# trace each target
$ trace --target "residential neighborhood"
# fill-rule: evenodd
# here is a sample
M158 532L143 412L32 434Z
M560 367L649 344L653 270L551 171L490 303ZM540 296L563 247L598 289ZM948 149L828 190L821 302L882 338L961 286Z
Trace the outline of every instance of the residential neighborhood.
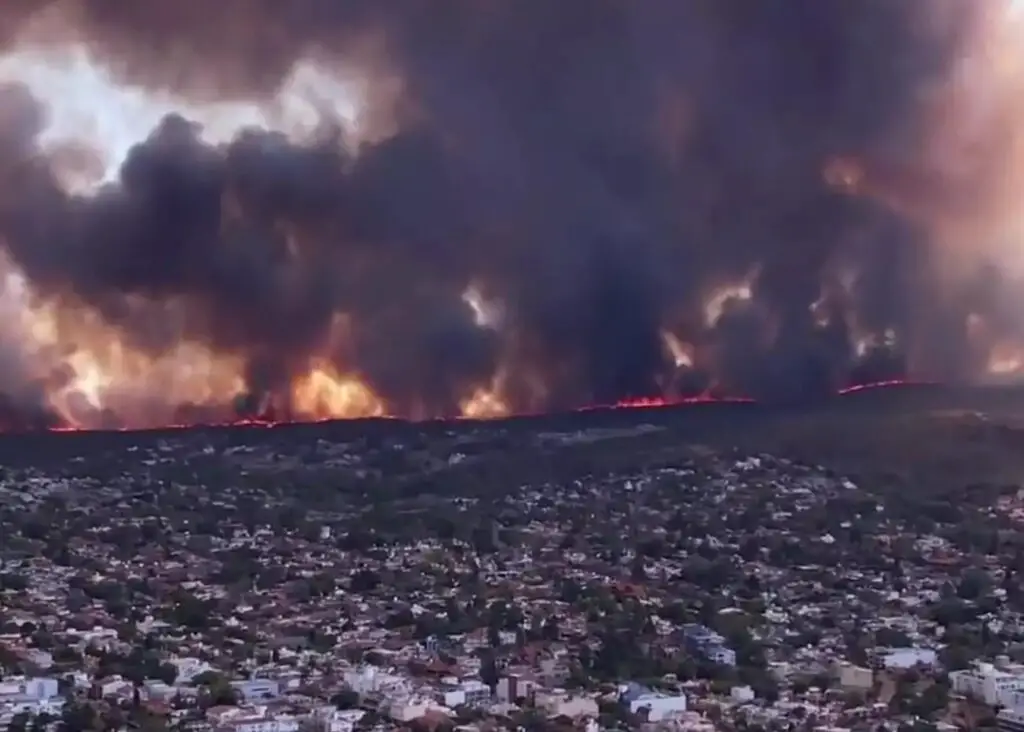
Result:
M273 431L107 436L108 449L72 438L38 456L25 452L3 469L0 506L4 537L0 603L0 723L15 729L162 729L284 732L301 729L587 729L950 729L998 724L1024 690L1024 599L1015 579L1024 551L1005 556L1005 538L1018 529L1024 494L1006 487L949 510L871 491L828 469L775 456L704 448L645 470L607 469L581 456L624 450L622 440L656 440L659 427L514 434L500 427L408 437L304 440ZM519 448L545 454L550 475L564 474L559 458L590 471L505 488L466 479Z

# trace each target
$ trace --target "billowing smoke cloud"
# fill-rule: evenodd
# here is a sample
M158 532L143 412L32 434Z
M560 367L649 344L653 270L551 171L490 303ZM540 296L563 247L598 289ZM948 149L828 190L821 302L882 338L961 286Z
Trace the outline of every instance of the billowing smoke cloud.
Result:
M778 399L814 397L854 382L905 376L980 379L998 354L1002 371L1017 368L1009 344L1022 333L1011 272L1000 265L1008 234L969 227L1000 191L987 187L1014 127L968 121L958 79L998 96L1007 89L999 59L970 62L992 33L996 5L970 0L692 0L343 0L37 3L25 1L0 8L0 33L10 65L0 111L0 234L13 277L26 281L21 326L4 328L6 390L0 417L16 407L37 423L47 415L88 424L141 424L214 415L457 414L484 396L505 409L539 410L706 391ZM164 96L170 113L126 147L118 170L101 185L114 125L54 137L62 103L24 60L62 53L103 68L126 88ZM357 115L321 95L303 135L292 134L282 95L304 62L351 81L360 89ZM214 136L192 110L248 104L278 111ZM944 159L968 132L985 141L958 167Z

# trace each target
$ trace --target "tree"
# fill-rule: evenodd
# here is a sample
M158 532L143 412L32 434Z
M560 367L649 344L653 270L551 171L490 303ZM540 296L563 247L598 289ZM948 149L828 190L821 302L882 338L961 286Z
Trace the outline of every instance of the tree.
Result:
M360 701L360 697L358 693L352 690L347 689L338 692L331 697L330 701L340 710L346 710L358 708Z
M9 724L8 728L8 732L28 732L31 719L29 714L25 712L21 712L14 715Z
M203 702L206 707L219 706L235 706L238 702L238 694L226 677L214 671L208 671L201 674L194 679L194 683L198 686L203 687L204 693Z
M361 569L352 574L350 581L350 590L355 593L368 593L374 591L381 584L381 579L378 573L368 569Z
M29 588L29 578L22 574L7 572L0 574L0 591L5 590L16 592L22 592Z
M638 554L632 559L631 570L631 580L634 582L641 583L647 581L647 576L644 555Z
M83 702L70 702L63 707L61 718L62 732L89 732L95 728L97 723L97 716L95 710L91 704Z
M561 639L561 630L557 618L553 616L549 616L544 622L541 628L541 634L544 640L555 642Z
M976 568L972 568L965 571L957 587L957 594L961 599L968 600L974 600L980 597L989 587L991 583L991 579L985 571Z
M204 629L210 625L214 607L213 602L202 600L187 592L180 592L177 597L170 611L171 622L177 625L192 629Z
M949 703L949 688L947 683L943 682L930 683L910 705L912 713L926 719L931 719L946 709Z
M493 649L485 649L481 658L481 666L479 674L482 682L488 685L493 691L497 686L499 675L495 654Z

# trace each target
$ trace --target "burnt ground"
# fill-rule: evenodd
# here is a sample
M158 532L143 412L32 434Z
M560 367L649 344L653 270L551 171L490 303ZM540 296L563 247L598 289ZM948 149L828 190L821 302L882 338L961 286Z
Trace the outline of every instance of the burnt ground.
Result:
M975 484L1024 484L1024 387L961 388L919 385L865 390L813 404L789 407L716 403L657 408L620 408L482 422L469 421L414 423L397 420L363 420L265 427L243 426L124 432L6 434L0 437L0 466L76 464L79 471L96 462L98 471L143 469L143 457L161 445L174 444L174 451L221 453L237 447L311 462L310 445L340 444L356 454L389 453L375 463L375 476L391 478L404 496L435 486L439 480L470 480L497 489L527 482L573 479L605 470L637 469L675 462L696 449L737 450L747 453L768 453L818 464L858 479L901 490L911 488L941 497ZM446 462L457 448L474 458L458 465ZM538 435L585 436L585 439L541 440Z

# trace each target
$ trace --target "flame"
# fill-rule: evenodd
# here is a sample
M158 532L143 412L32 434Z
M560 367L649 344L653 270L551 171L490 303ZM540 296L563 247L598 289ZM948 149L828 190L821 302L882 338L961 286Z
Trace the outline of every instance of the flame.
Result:
M695 363L694 359L695 353L694 347L690 344L685 342L669 330L662 330L661 336L664 347L674 363L675 368L682 369L693 368Z
M309 56L297 62L279 88L266 99L200 103L174 92L124 83L82 43L47 44L43 27L22 35L0 56L0 84L23 84L47 109L39 142L70 192L88 192L115 180L130 151L169 113L197 122L200 138L210 144L225 144L245 127L273 128L293 141L307 142L331 127L353 150L370 137L367 82L355 73ZM113 412L120 423L138 426L173 424L182 405L198 408L212 419L235 420L233 403L251 392L241 357L213 351L202 343L179 340L161 350L127 342L121 332L94 312L73 303L41 302L12 264L0 259L0 336L35 345L17 378L43 383L51 409L70 427L101 428ZM1024 11L992 0L991 24L980 28L976 54L966 60L958 77L926 100L936 119L920 159L941 161L933 177L952 182L957 193L977 187L979 195L963 197L973 205L940 213L920 211L920 219L939 221L937 236L956 242L982 240L1024 256L1024 219L1018 202L1024 187L1024 84ZM312 360L284 394L290 417L309 420L388 416L388 405L361 376L326 355L343 352L349 324L340 315L320 358ZM922 182L905 170L878 170L870 160L839 154L823 162L823 182L846 195L877 196L900 210L913 212L933 196L914 196ZM476 386L458 405L462 416L478 419L505 417L513 413L507 391L508 374L500 370L489 384ZM738 280L712 289L703 300L704 325L712 329L734 305L753 301L757 269ZM498 330L505 321L502 306L478 283L469 283L462 297L477 328ZM1002 340L991 346L987 369L993 375L1024 374L1024 347ZM662 343L676 370L695 368L696 347L671 331L662 330ZM621 402L618 407L655 407L721 401L710 393L686 399L645 398ZM897 335L892 331L856 337L857 354L892 343ZM675 145L686 125L681 105L666 123L666 134ZM821 324L828 323L825 295L812 310ZM906 383L895 381L850 388L845 391ZM968 328L988 331L984 323L971 323ZM1005 168L1006 175L992 176L992 170Z
M754 296L754 285L759 275L759 270L755 268L740 280L722 285L712 290L705 299L703 308L705 325L710 329L714 327L729 308L735 305L751 301Z
M94 313L85 309L69 310L47 303L22 312L20 327L36 347L31 360L38 375L56 382L48 392L50 405L67 423L81 427L100 426L104 410L113 410L123 419L141 424L151 421L172 421L179 405L205 405L228 402L245 392L241 359L215 353L201 344L181 340L159 355L151 356L123 342L118 333Z
M1024 372L1024 351L1021 347L1010 344L999 344L993 348L987 363L987 372L994 377L1003 377L1019 375Z
M315 364L311 370L294 384L292 396L292 407L298 418L321 420L336 418L382 417L386 415L385 406L372 390L355 376L340 374L331 363Z
M38 140L43 152L55 160L61 181L70 192L87 193L116 179L129 151L169 114L177 114L197 124L202 141L214 145L227 143L246 126L274 129L299 142L308 142L328 126L343 131L344 141L354 147L368 132L362 125L366 90L358 78L333 64L330 69L311 57L298 61L274 95L267 100L199 103L173 92L123 83L89 51L87 44L47 44L45 23L29 29L0 59L0 85L22 85L45 106L46 114ZM181 405L209 408L212 413L230 417L232 403L249 392L242 358L215 352L201 344L183 341L156 355L124 341L122 334L80 303L40 302L16 268L6 259L0 265L5 282L1 308L7 317L2 331L34 346L26 379L46 382L49 405L68 425L85 428L102 426L107 411L116 413L120 422L141 425L172 423ZM316 362L292 384L289 407L294 416L309 419L380 416L387 412L381 400L356 375L341 373L325 359ZM342 322L332 336L344 330Z
M897 335L894 329L889 328L879 333L865 333L857 334L854 341L854 351L858 357L863 357L875 349L880 349L884 348L889 349L893 348L897 342Z
M478 387L470 397L462 401L460 407L462 416L469 419L496 419L510 416L512 411L499 393L492 389Z
M477 327L494 330L500 328L503 320L503 312L499 302L487 297L481 287L475 283L471 283L463 293L462 300L470 310L474 322Z

